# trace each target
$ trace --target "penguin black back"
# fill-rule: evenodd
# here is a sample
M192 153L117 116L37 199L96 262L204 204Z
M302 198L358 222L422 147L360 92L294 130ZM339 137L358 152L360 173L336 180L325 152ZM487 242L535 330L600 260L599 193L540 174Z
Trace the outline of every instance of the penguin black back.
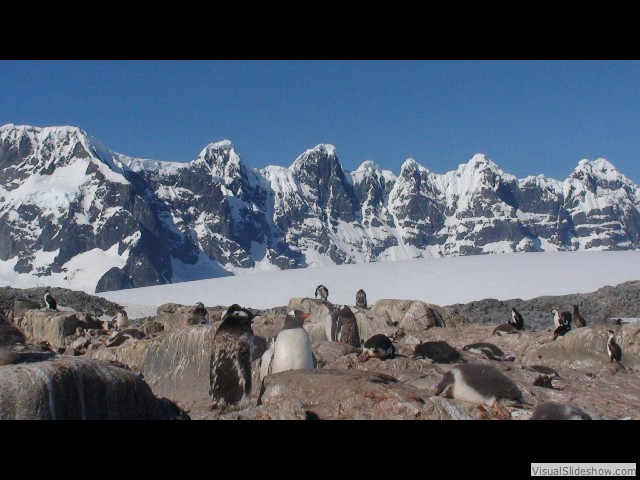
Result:
M51 295L50 290L47 290L44 296L45 305L48 310L52 310L57 311L57 303L53 296Z
M580 409L574 406L566 404L565 405L549 401L547 401L537 406L533 414L530 418L530 420L592 420L592 418L586 413Z
M225 313L220 326L214 335L212 352L210 364L210 393L214 407L223 407L245 403L249 400L251 389L251 356L254 338L251 326L254 314L234 303Z
M522 316L513 306L512 310L510 323L514 325L517 330L523 330L524 328L524 321Z
M414 349L414 358L428 358L437 363L449 364L450 363L463 362L464 360L458 351L454 347L443 341L434 341L430 342L426 342L416 345Z
M573 305L573 319L575 324L577 328L582 328L586 326L586 322L583 316L579 313L579 309L578 305Z
M310 315L300 310L293 310L286 315L284 323L282 330L299 328L303 328L304 322Z
M328 289L323 285L318 285L315 292L315 298L321 297L319 298L322 300L327 300L329 293Z
M336 330L336 341L350 345L356 348L361 347L361 341L357 321L355 316L349 307L346 305L339 309Z
M366 293L361 288L356 294L356 307L361 308L367 308L367 300Z

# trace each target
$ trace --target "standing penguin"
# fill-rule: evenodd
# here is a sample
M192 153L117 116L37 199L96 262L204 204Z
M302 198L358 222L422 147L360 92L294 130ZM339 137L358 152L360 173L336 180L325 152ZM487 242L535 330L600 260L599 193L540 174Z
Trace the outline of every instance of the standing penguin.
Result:
M116 328L118 330L120 330L124 328L128 327L129 323L128 317L125 311L121 310L117 312L116 319L115 318Z
M46 307L48 310L57 311L57 303L53 296L51 294L49 289L45 292L44 296L44 300Z
M261 364L261 371L263 376L289 370L300 369L313 369L317 365L313 354L311 341L307 332L303 327L304 321L310 315L299 310L292 310L287 315L282 329L277 336L275 342L272 354L267 354L263 355L263 361L270 361L269 369L264 369Z
M225 313L220 326L214 335L210 366L210 394L214 408L224 408L228 406L237 406L242 407L249 403L251 388L251 357L254 339L254 335L250 325L255 315L250 311L234 303Z
M327 300L329 293L327 288L323 285L318 285L315 292L315 298L316 298L320 297L321 300Z
M511 320L510 318L509 323L513 324L517 330L523 330L524 328L524 323L522 315L517 311L514 306L514 308L512 308L511 316Z
M586 326L586 322L583 316L579 313L579 309L578 305L573 305L573 319L575 324L577 328L582 328Z
M624 370L624 367L621 362L621 354L622 356L621 347L614 341L615 333L613 330L607 330L608 335L607 348L607 352L610 362L616 362L620 369Z
M355 316L349 307L345 305L341 309L338 305L332 314L331 333L331 341L343 343L353 346L355 348L359 348L361 344L360 334Z
M367 302L366 293L361 288L356 294L356 307L366 309L367 307Z

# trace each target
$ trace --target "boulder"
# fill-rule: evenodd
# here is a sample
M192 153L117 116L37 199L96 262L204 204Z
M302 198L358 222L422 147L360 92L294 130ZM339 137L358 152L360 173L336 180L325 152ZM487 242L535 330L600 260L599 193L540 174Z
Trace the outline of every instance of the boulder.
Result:
M288 304L287 311L297 309L310 314L304 323L304 327L307 331L313 343L331 340L326 332L327 324L330 324L331 313L328 307L319 300L308 298L299 298L295 297L290 299Z
M23 317L16 319L17 326L22 329L30 342L34 343L44 341L48 342L54 349L61 347L65 347L65 337L73 335L78 327L84 327L82 320L84 319L83 315L75 312L62 312L39 310L27 310Z
M428 304L420 301L389 299L381 299L376 302L372 309L374 315L384 318L392 325L397 325L401 328L407 331L423 331L435 326L454 328L469 324L470 320L465 316L455 312L453 309L432 304Z
M278 373L265 378L259 407L242 412L246 418L367 419L435 419L472 418L467 412L473 413L473 406L461 402L455 404L445 399L430 396L430 392L400 383L393 377L385 374L358 370L315 370L295 370Z
M160 323L165 331L171 331L178 328L190 325L199 325L201 321L201 318L193 315L193 306L188 306L172 303L168 303L159 306L157 310L157 315L155 321ZM212 322L215 319L211 318Z
M336 360L344 356L348 355L357 351L353 346L338 342L322 341L313 345L313 351L317 361L320 364L327 364Z
M175 329L165 336L161 342L149 343L143 355L140 368L149 384L157 395L164 396L185 403L200 401L209 397L210 379L210 362L214 336L217 330L215 325L198 325Z
M40 305L33 301L27 299L23 297L15 297L13 300L13 312L14 318L22 317L27 310L35 309L39 309Z
M156 419L187 418L186 414L169 401L156 398L149 387L140 376L124 369L110 364L82 357L62 356L49 361L0 366L0 419L27 419L31 420L48 419L118 419Z
M525 355L525 364L540 364L541 360L550 361L556 364L570 364L574 366L602 365L609 362L606 348L607 336L606 330L612 326L598 325L591 325L583 328L573 329L563 336L555 340L540 344L531 344ZM625 367L634 368L640 366L640 322L624 324L618 328L615 339L622 349L622 362Z

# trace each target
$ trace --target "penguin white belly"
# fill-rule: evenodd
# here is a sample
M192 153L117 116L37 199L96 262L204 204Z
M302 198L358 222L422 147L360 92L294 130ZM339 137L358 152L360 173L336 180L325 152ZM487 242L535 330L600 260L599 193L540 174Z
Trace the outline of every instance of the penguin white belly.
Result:
M495 402L495 398L486 398L480 394L466 383L458 371L454 369L453 373L455 380L453 391L453 398L463 400L475 404L483 404L487 406L492 407Z
M273 359L274 352L274 348L272 347L264 352L261 358L260 371L260 380L265 379L263 378L270 374L269 370Z
M281 331L275 341L272 369L272 373L276 373L288 370L297 369L313 369L313 356L310 338L305 330L296 328Z
M554 327L557 328L560 326L560 317L556 314L554 317Z

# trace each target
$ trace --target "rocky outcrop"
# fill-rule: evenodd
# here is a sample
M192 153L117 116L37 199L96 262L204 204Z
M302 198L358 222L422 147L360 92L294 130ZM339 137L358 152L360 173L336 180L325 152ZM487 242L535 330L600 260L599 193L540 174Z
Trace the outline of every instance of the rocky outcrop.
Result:
M49 361L0 366L0 419L29 420L75 420L79 419L100 420L169 419L177 418L188 418L185 413L168 400L156 398L149 387L140 376L120 367L86 358L65 356Z
M102 328L102 325L98 322L86 319L84 315L77 312L61 312L42 310L27 310L23 317L16 319L16 325L23 330L29 341L33 343L43 342L48 342L51 347L56 348L64 347L66 337L72 335L79 326L84 329L95 328Z
M611 326L598 325L577 329L573 329L565 335L552 342L544 343L540 345L533 344L526 352L524 360L526 364L536 364L542 361L573 366L586 366L600 365L609 363L606 346L608 337L606 332ZM622 349L622 364L633 369L640 367L640 322L636 322L617 327L616 341Z
M190 325L195 325L200 324L201 318L193 315L193 307L181 305L173 303L168 303L159 306L157 310L156 322L160 323L165 331L171 331L178 328Z
M554 296L547 296L537 297L529 300L515 299L501 301L494 299L486 299L463 304L457 304L447 307L463 315L472 318L474 323L483 324L495 324L507 322L511 314L511 310L514 306L523 316L525 329L549 328L553 323L551 309L572 311L572 305L578 305L581 313L585 318L588 325L604 323L608 319L619 317L627 318L631 317L640 318L640 302L637 301L640 296L640 281L629 281L613 286L605 286L594 292L588 293Z
M300 370L283 372L265 377L260 402L263 406L243 414L250 418L254 415L271 418L340 419L436 419L471 418L472 408L460 402L456 404L444 399L430 396L430 392L404 384L388 374L354 370L329 370L323 369L310 371Z
M459 327L470 323L469 318L456 312L449 308L412 300L381 299L377 301L373 307L373 314L380 317L386 318L388 323L395 325L408 331L423 331L435 326L440 327Z

